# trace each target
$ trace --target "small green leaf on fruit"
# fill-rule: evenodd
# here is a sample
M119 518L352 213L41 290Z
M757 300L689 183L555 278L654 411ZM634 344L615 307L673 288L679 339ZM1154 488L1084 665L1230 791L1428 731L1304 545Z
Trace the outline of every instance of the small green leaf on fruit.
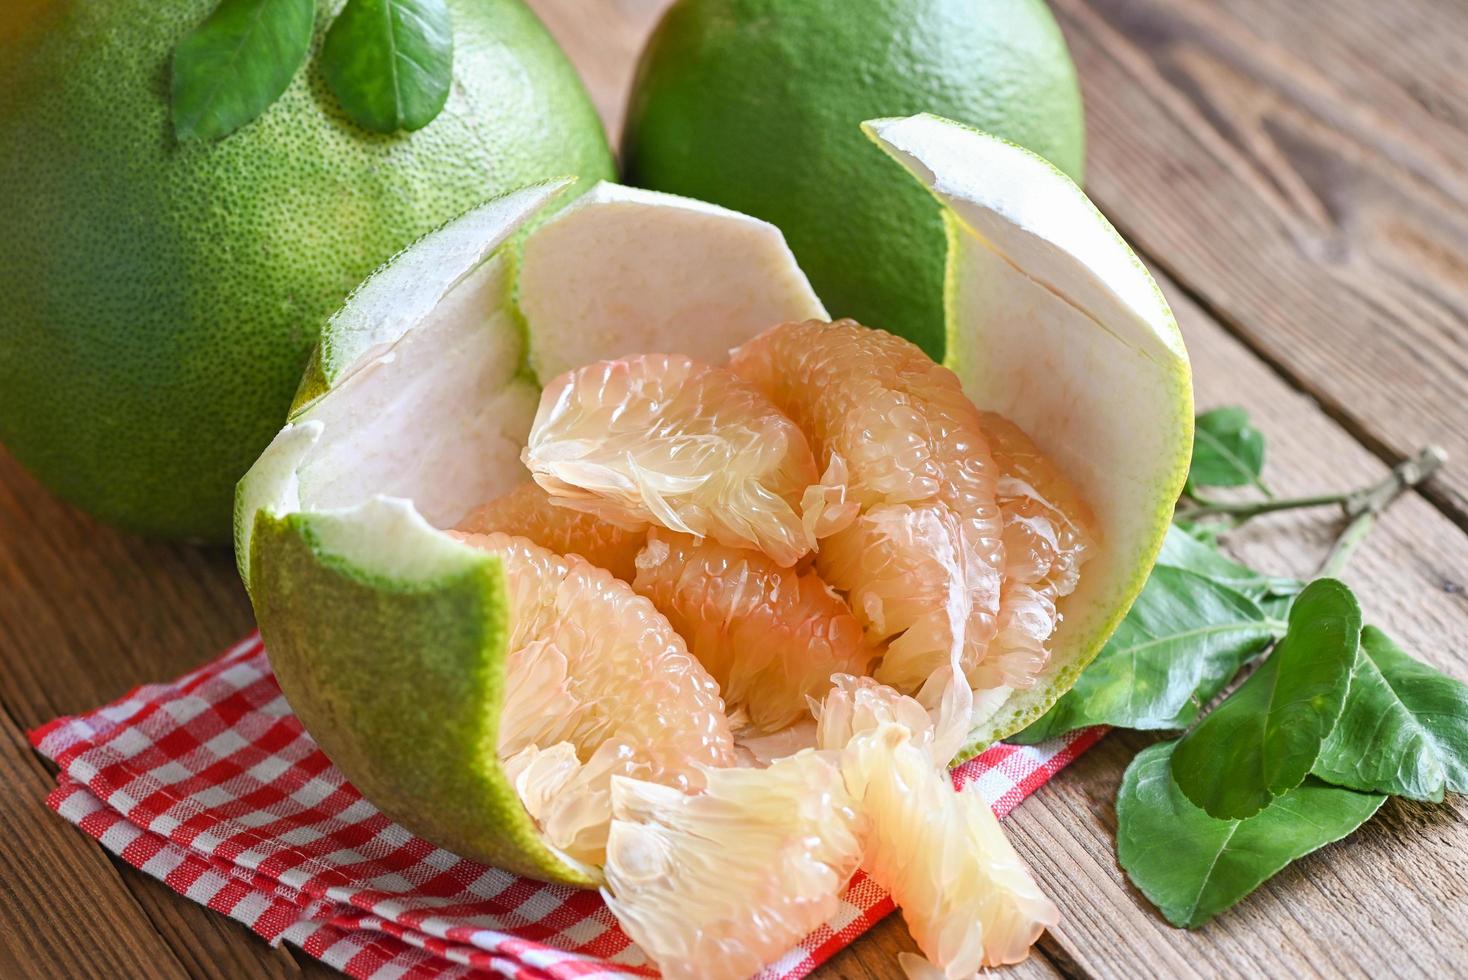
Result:
M1262 432L1253 426L1244 410L1235 406L1211 410L1197 416L1192 460L1188 478L1188 487L1232 487L1248 485L1261 486L1260 477L1263 468L1265 443Z
M1222 690L1247 660L1267 648L1277 634L1258 605L1245 595L1194 571L1158 564L1119 629L1071 688L1045 715L1011 740L1029 745L1080 727L1099 724L1136 729L1183 729L1195 721L1202 707Z
M329 29L321 53L321 65L326 82L349 117L363 128L382 133L422 129L438 115L447 100L452 80L453 46L450 13L444 0L349 0Z
M209 17L183 39L174 50L171 83L171 99L174 130L178 140L213 139L226 136L257 117L283 93L307 56L315 19L314 0L222 0Z
M1179 742L1172 757L1173 777L1187 798L1218 819L1243 819L1260 812L1276 796L1299 785L1314 765L1343 708L1362 630L1360 607L1349 588L1335 579L1319 579L1306 586L1290 609L1287 634L1263 665Z
M1195 928L1235 904L1291 862L1356 830L1377 811L1386 797L1330 786L1312 777L1274 799L1269 806L1246 820L1217 820L1190 803L1176 787L1171 776L1176 741L1149 746L1136 757L1126 771L1116 804L1118 861L1132 881L1172 925Z
M1313 773L1328 782L1347 787L1436 802L1442 800L1445 790L1468 793L1468 686L1412 658L1376 627L1368 626L1363 632L1345 708L1315 764Z

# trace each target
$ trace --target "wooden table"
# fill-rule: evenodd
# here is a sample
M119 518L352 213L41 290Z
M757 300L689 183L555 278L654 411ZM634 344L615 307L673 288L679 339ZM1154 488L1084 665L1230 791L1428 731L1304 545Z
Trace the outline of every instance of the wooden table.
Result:
M1090 121L1089 193L1155 269L1183 326L1195 364L1199 405L1244 404L1271 439L1267 479L1282 494L1363 484L1428 441L1444 445L1454 457L1438 478L1394 507L1347 571L1369 617L1437 668L1468 678L1468 83L1468 10L1460 0L1052 0L1081 72ZM41 805L53 777L22 738L27 727L116 698L138 682L176 676L250 629L251 613L228 553L141 540L106 529L54 499L0 452L0 976L151 977L329 976L329 970L297 951L274 948L116 861ZM1463 797L1434 808L1392 800L1356 836L1297 863L1240 906L1196 932L1170 929L1126 882L1113 859L1114 795L1124 766L1146 739L1113 734L1018 809L1005 824L1064 916L1016 976L1462 975L1468 968L1468 834ZM613 133L635 52L666 0L532 0L582 71ZM1271 518L1233 543L1243 558L1276 572L1308 573L1335 531L1329 513ZM900 922L892 917L826 967L824 976L896 977L895 951L913 948Z

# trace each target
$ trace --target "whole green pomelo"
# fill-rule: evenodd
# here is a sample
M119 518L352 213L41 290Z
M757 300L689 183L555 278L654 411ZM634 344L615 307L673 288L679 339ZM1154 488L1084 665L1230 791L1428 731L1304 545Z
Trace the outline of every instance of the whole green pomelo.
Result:
M830 312L905 335L938 359L945 347L942 287L946 248L938 204L863 136L859 123L872 118L930 112L981 128L1038 152L1080 182L1084 155L1083 111L1075 73L1064 39L1043 0L678 0L667 12L641 56L622 142L626 182L712 201L778 224Z
M11 0L0 6L0 440L53 491L105 520L146 533L222 541L228 539L234 484L281 426L321 322L367 274L400 248L475 203L550 176L612 177L613 163L600 122L570 64L522 0L451 0L455 79L446 107L431 124L412 134L377 136L350 124L323 83L313 55L341 0L320 3L312 60L264 115L220 142L180 144L173 135L168 98L171 54L177 42L209 13L216 0Z

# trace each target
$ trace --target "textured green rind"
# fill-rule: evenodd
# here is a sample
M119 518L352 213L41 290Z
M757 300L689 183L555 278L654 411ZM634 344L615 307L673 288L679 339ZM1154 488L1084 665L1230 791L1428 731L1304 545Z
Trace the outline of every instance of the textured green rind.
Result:
M216 0L59 0L0 7L0 341L0 440L53 491L105 520L146 533L223 541L228 532L232 487L284 420L321 323L366 274L403 246L469 206L513 188L552 176L612 177L613 164L598 118L571 66L522 0L449 0L455 33L454 86L441 116L411 136L370 135L347 121L320 79L313 54L341 0L320 3L312 60L264 115L222 141L178 144L171 133L168 62L175 43L206 16Z
M312 531L312 515L296 513L280 519L262 511L256 515L252 544L252 597L273 670L291 707L334 764L383 812L451 851L536 878L589 888L594 882L547 849L496 761L498 705L504 696L508 609L503 567L493 554L467 552L462 569L428 582L405 584L375 576L323 550Z
M1041 0L678 0L664 17L643 54L631 98L623 146L626 182L710 201L774 222L782 231L829 312L907 336L939 361L944 354L943 282L945 245L940 213L928 195L862 137L858 124L870 118L930 112L978 126L1036 151L1080 181L1084 155L1083 112L1074 69L1057 24Z

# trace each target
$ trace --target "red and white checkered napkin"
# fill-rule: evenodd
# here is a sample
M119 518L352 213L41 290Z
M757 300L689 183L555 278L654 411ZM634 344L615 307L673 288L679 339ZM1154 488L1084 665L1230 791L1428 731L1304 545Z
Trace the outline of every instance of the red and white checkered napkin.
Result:
M124 860L207 907L237 919L271 942L287 941L359 979L467 977L489 972L517 978L620 977L656 975L645 956L624 935L596 893L541 883L457 857L394 825L349 785L305 732L282 697L258 637L250 637L207 665L168 684L144 686L112 704L81 716L60 718L31 733L32 744L60 767L59 781L47 804ZM1098 738L1099 729L1037 747L996 746L954 772L959 784L976 780L1001 817ZM890 898L860 873L848 888L837 916L761 974L763 978L800 978L892 910Z

